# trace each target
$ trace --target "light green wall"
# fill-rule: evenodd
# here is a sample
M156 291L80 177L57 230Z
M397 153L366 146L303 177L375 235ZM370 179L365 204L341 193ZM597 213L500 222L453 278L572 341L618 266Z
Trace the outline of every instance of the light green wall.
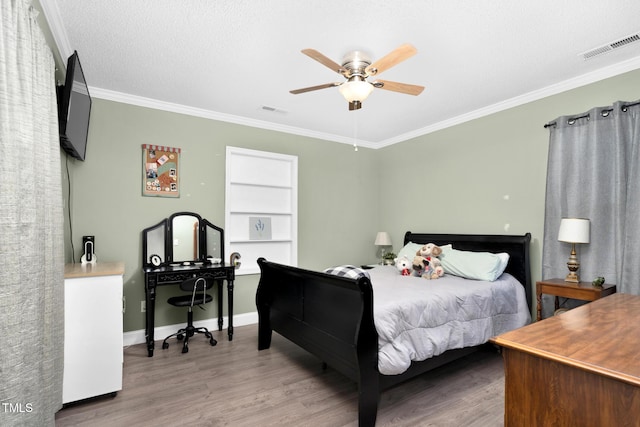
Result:
M376 231L385 230L391 233L395 251L400 249L404 231L509 234L532 233L532 272L535 280L540 279L548 132L542 125L558 116L583 112L595 106L608 105L617 100L640 99L640 70L629 73L377 150L360 149L357 153L347 145L96 99L93 106L86 162L68 161L71 180L71 211L76 259L80 257L81 235L95 234L98 261L125 261L125 294L127 305L124 322L124 331L144 329L144 322L139 303L144 297L141 257L140 231L176 211L193 211L224 227L225 149L227 145L295 155L299 158L299 204L298 257L300 266L315 269L346 263L370 263L376 256L373 241ZM141 197L142 147L144 143L181 147L181 197L177 199ZM254 298L258 275L238 277L236 283L235 314L255 312ZM183 322L184 312L163 304L157 304L156 322L158 326ZM163 287L158 292L159 302L169 297L174 287ZM215 317L215 311L208 311L206 316ZM66 259L70 259L69 238Z
M98 99L94 99L86 162L69 160L73 238L76 261L80 256L82 235L96 235L96 255L98 262L124 261L126 268L124 290L127 306L124 316L124 331L144 329L144 318L140 310L140 301L144 299L144 283L141 271L141 230L178 211L195 211L215 224L224 226L225 152L227 145L293 155L298 156L298 214L298 262L301 267L319 269L343 263L368 263L375 259L375 248L372 244L379 221L377 213L378 188L372 184L377 178L374 150L360 148L357 153L348 145L188 116ZM180 160L181 198L142 197L141 193L142 177L142 147L144 143L178 147L182 149ZM255 312L255 293L258 275L237 277L235 289L234 314ZM184 322L184 311L158 302L156 306L156 326ZM175 287L160 287L158 291L158 301L163 301L177 291ZM197 311L196 318L216 316L215 308L204 312ZM66 238L67 262L71 259L68 229ZM67 186L66 171L62 180Z
M389 230L394 242L401 242L405 230L420 231L493 234L513 234L532 233L532 274L534 281L541 279L541 256L549 131L543 125L559 116L581 113L597 106L606 106L617 100L633 101L640 98L640 69L628 73L497 113L407 141L377 151L385 203L380 204L380 227ZM506 223L511 227L505 231Z

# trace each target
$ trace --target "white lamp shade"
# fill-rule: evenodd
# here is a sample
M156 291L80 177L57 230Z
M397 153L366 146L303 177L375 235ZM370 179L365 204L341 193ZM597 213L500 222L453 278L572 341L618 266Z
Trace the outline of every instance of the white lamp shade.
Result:
M562 218L559 229L558 240L560 241L572 243L590 243L590 223L589 219L575 218Z
M390 236L387 232L378 232L375 241L375 245L380 246L391 246L392 244Z
M370 95L374 88L373 85L363 80L352 79L348 81L339 86L339 91L345 99L349 102L353 102L357 101L362 102Z

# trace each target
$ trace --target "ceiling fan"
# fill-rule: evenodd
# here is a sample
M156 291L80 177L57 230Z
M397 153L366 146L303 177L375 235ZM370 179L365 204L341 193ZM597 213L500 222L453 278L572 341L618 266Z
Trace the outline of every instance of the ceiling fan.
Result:
M313 49L305 49L300 52L304 54L343 76L347 81L330 83L293 90L289 93L298 94L333 87L339 87L339 91L349 103L349 110L356 110L362 108L362 103L375 88L383 89L416 96L424 90L423 86L414 85L378 79L370 83L367 78L375 76L418 53L416 48L409 44L403 44L382 58L374 62L365 54L359 51L349 52L343 59L341 66L321 53Z

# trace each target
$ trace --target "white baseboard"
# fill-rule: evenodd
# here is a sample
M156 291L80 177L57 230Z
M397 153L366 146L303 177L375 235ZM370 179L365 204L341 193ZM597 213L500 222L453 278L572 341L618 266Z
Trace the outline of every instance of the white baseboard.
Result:
M145 329L140 330L123 332L123 343L124 347L137 344L145 343ZM234 328L236 327L259 323L258 322L258 316L257 312L252 312L233 316ZM184 327L183 323L179 324L156 327L154 329L154 340L161 340L175 332L182 327ZM217 318L216 318L193 322L195 327L205 327L213 331L218 331ZM228 328L228 316L223 316L223 329Z

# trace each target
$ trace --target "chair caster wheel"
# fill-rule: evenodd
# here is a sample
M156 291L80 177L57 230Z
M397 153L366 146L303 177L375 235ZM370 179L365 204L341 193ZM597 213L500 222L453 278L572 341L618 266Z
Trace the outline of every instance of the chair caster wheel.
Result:
M165 342L163 342L162 347L162 349L167 349L169 347L169 343Z
M184 335L180 334L176 336L176 337L178 341L182 341L184 339Z
M182 349L182 353L188 353L189 350L188 347L184 346Z
M215 346L217 343L217 341L213 338L211 338L210 341L211 346Z

